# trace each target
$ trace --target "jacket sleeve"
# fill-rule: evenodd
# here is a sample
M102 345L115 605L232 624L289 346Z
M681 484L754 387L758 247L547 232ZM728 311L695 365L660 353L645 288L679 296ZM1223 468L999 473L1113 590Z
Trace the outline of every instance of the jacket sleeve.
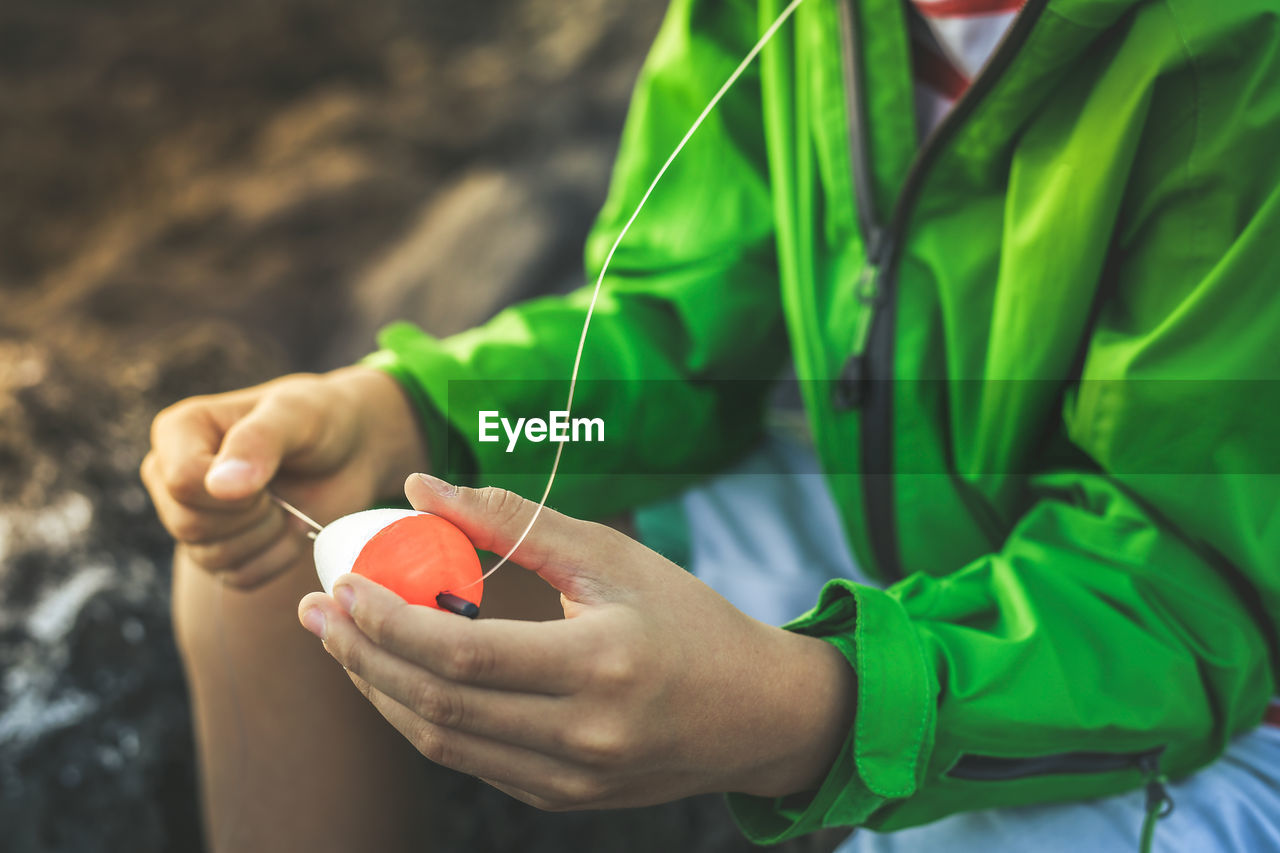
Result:
M1280 278L1280 169L1271 154L1280 138L1280 97L1235 83L1223 66L1201 76L1193 146L1168 157L1139 149L1141 167L1154 176L1129 203L1104 273L1109 282L1082 352L1082 375L1064 400L1060 430L1077 460L1026 478L1026 498L1001 546L965 565L920 572L884 591L841 580L827 584L815 609L788 627L829 640L845 654L859 679L856 719L821 788L776 801L731 794L734 816L752 839L767 843L826 826L907 827L960 811L1102 797L1137 788L1160 772L1182 777L1216 759L1232 736L1259 723L1276 688L1276 620L1280 610L1280 309L1274 286Z
M572 415L604 420L604 443L567 445L551 502L567 512L597 517L673 491L691 478L720 468L757 439L769 382L780 368L786 348L773 252L772 210L766 176L758 76L749 69L697 132L656 189L612 260L586 339ZM571 369L591 294L590 287L567 296L538 299L506 310L478 329L439 341L404 323L383 331L379 351L367 361L396 375L418 406L438 469L533 496L543 487L556 445L523 441L509 454L508 441L478 442L478 411L497 411L506 417L541 417L564 408ZM634 93L609 196L587 244L587 268L593 282L613 241L668 155L756 38L754 11L746 3L673 2Z
M955 812L1063 800L1084 800L1130 790L1162 773L1181 776L1215 759L1233 734L1258 722L1274 689L1267 622L1244 596L1258 591L1232 587L1240 577L1222 557L1193 546L1162 524L1150 506L1111 477L1064 471L1036 478L1038 501L1000 550L940 579L918 574L886 591L837 580L827 585L816 608L788 628L828 639L844 652L857 672L859 696L855 725L820 790L773 801L731 794L735 816L746 833L757 842L772 842L827 826L857 826L892 829L928 822ZM1201 498L1244 498L1256 508L1277 503L1275 476L1262 487L1245 477L1227 479ZM1273 529L1269 547L1280 547Z

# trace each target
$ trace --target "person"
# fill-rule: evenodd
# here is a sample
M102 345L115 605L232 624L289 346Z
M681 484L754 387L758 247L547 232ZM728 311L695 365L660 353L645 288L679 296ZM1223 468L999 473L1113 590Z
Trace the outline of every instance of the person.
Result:
M1133 850L1175 801L1155 839L1161 850L1280 849L1280 736L1262 723L1275 690L1280 592L1277 458L1280 182L1280 2L1189 0L805 0L677 158L616 253L585 344L575 409L604 421L604 443L567 445L549 505L507 567L488 580L484 615L564 618L470 620L406 604L368 580L348 575L329 598L316 589L305 538L268 498L270 488L325 521L397 494L402 477L411 504L455 522L481 550L507 550L530 520L553 446L479 441L480 411L527 417L560 409L590 292L515 305L480 328L442 341L397 324L363 365L180 403L157 417L143 477L175 538L174 622L191 683L209 832L227 849L397 849L420 844L430 809L417 752L548 810L632 806L718 790L750 839L769 843L828 826L859 827L842 850ZM666 157L782 4L674 0L636 88L609 196L586 248L594 271ZM769 427L773 385L790 363L808 434L786 437ZM632 536L597 521L630 513L638 536L692 567L693 575Z

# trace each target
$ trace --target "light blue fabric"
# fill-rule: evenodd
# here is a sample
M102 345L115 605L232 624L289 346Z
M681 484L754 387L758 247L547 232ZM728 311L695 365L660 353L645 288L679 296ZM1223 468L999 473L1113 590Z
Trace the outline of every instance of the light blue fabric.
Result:
M1139 831L1144 817L1144 793L1134 792L1102 800L1046 806L1000 809L955 815L928 825L886 834L858 831L839 847L837 853L916 853L920 851L953 851L957 853L1007 853L1030 851L1037 853L1104 853L1137 851ZM1280 728L1265 725L1236 738L1219 760L1183 781L1167 786L1175 809L1157 825L1153 849L1157 853L1212 853L1216 851L1280 851Z
M812 452L800 442L779 435L773 437L733 470L685 493L680 499L687 524L688 569L746 613L770 624L782 624L812 607L825 580L841 575L868 584L850 555L830 493ZM1144 809L1144 793L1138 792L1097 801L992 810L956 815L928 825L889 834L858 831L839 847L837 853L1032 853L1129 853L1137 850ZM1158 824L1153 848L1158 853L1210 853L1217 851L1280 851L1280 727L1262 726L1235 739L1220 760L1169 787L1175 810Z
M837 510L813 451L796 441L776 435L729 472L685 493L682 498L689 534L687 568L745 613L770 624L781 625L812 608L825 581L837 576L870 583L855 564L845 540Z

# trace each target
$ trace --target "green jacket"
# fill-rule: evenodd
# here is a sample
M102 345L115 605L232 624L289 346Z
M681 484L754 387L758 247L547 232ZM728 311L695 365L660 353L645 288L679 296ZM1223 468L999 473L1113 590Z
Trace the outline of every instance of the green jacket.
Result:
M1274 689L1280 586L1280 88L1280 0L1031 0L973 88L923 148L918 150L902 0L807 0L678 159L614 259L581 367L587 381L574 405L610 425L604 451L571 444L551 503L573 514L601 515L655 498L737 457L759 437L765 382L793 359L817 446L858 562L891 583L886 591L834 580L792 629L827 638L845 654L858 679L857 711L846 742L821 789L775 801L733 795L735 815L750 838L767 842L829 825L909 826L962 810L1106 795L1134 788L1158 771L1184 775L1214 759L1233 734L1257 724ZM524 454L476 440L476 408L529 415L561 408L588 294L518 305L476 330L439 342L403 325L386 330L374 362L397 374L420 404L432 443L477 477L537 496L552 448L526 444ZM637 87L608 201L586 249L593 270L660 163L783 3L675 0Z

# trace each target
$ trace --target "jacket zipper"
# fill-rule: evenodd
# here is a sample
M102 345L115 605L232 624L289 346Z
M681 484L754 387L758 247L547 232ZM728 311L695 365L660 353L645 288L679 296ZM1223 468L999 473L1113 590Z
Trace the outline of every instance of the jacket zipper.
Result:
M895 579L904 576L899 550L892 478L892 386L896 309L896 267L901 236L926 174L942 148L999 79L1032 30L1048 0L1029 0L1010 25L985 66L940 124L928 136L910 166L886 227L880 221L873 201L869 143L866 131L866 98L861 63L861 40L854 0L840 0L844 66L858 222L867 258L856 282L856 296L866 307L855 329L852 352L840 371L832 399L838 411L861 409L861 466L867 531L875 563L886 578Z
M1146 779L1144 817L1140 832L1139 853L1150 853L1153 845L1156 822L1170 814L1175 806L1166 786L1168 781L1167 776L1159 770L1160 750L1152 750L1142 755L1138 764Z

